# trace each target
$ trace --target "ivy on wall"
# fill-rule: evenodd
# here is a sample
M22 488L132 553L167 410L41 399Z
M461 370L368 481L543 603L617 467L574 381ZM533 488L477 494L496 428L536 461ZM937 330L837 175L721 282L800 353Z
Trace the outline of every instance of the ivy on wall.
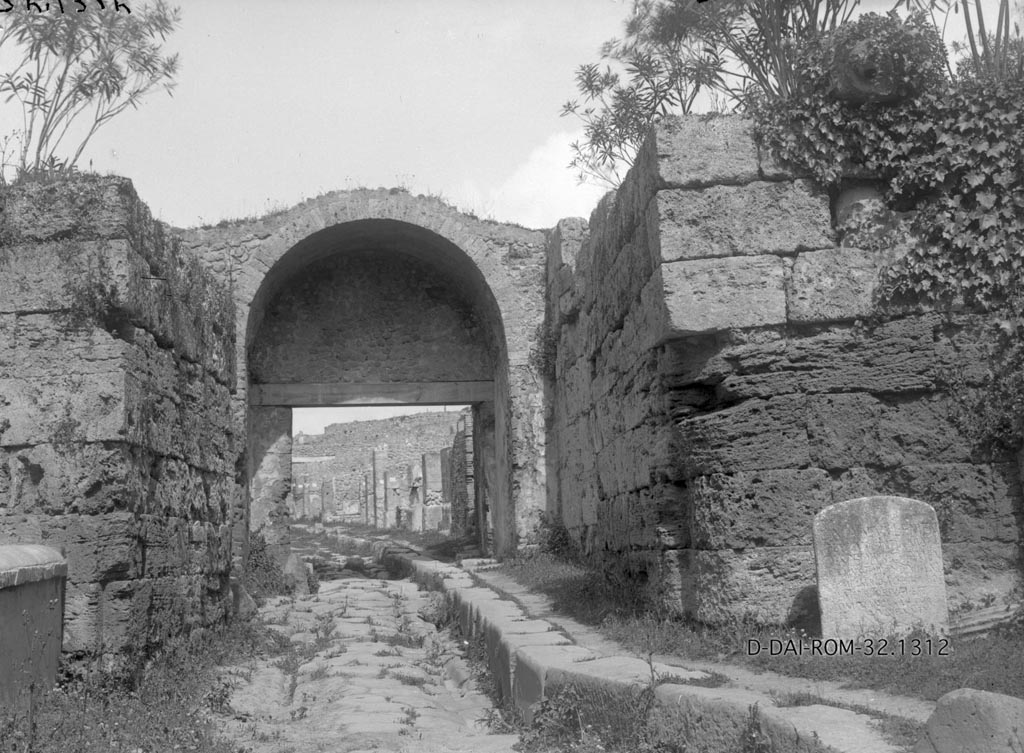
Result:
M883 272L880 303L924 302L941 306L956 302L991 313L996 330L989 353L987 381L978 389L953 373L944 380L964 432L984 451L1020 449L1024 444L1024 82L1019 75L979 75L977 67L962 65L957 77L950 79L942 40L927 17L867 14L831 33L804 43L798 53L803 77L788 100L758 101L752 109L759 141L785 162L811 173L825 186L838 190L843 178L859 174L883 181L888 212L868 218L876 227L839 227L848 244L877 249L900 247L896 260ZM854 49L861 71L870 71L875 96L858 103L836 97L838 77Z
M886 271L883 289L886 298L946 302L957 300L987 308L1007 304L1022 287L1024 259L1024 81L965 75L952 82L947 78L945 52L937 31L925 15L915 14L902 21L895 15L866 14L855 22L804 44L798 52L802 77L792 96L785 100L758 102L753 108L759 140L785 162L808 171L827 187L838 187L843 176L860 172L886 182L886 202L894 210L914 210L911 225L916 242ZM849 102L835 97L837 63L848 49L866 51L881 101Z

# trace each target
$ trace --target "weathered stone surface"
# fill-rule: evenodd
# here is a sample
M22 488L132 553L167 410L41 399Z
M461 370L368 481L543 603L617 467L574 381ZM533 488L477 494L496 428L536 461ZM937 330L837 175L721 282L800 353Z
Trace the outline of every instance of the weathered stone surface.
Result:
M685 261L663 264L660 268L661 283L668 316L664 338L715 332L739 328L768 326L786 323L786 306L785 283L787 260L776 256L756 256Z
M871 466L892 467L942 462L970 462L971 448L965 438L950 424L948 399L940 397L882 400L865 393L852 393L817 396L808 399L807 432L813 464L828 469L848 468L854 466Z
M944 500L939 512L944 539L963 552L947 561L949 582L960 600L976 585L1003 603L1019 578L1005 556L1019 538L1021 486L1004 456L983 457L956 428L945 383L956 373L973 389L986 380L990 321L978 314L902 309L883 319L871 316L878 269L890 256L866 252L891 232L905 233L906 218L865 211L855 215L865 221L835 249L826 200L813 187L784 170L760 164L747 121L715 118L665 122L648 140L618 194L605 196L586 230L565 226L549 251L548 316L557 337L550 422L549 509L559 511L574 544L597 565L640 579L661 570L671 582L666 603L725 620L741 616L750 602L776 622L788 619L783 600L809 620L814 573L809 559L788 554L808 544L809 517L833 500L873 493ZM707 590L725 589L722 604L697 607L697 571L706 573ZM764 569L775 606L769 608L745 592L761 587L747 567ZM838 210L847 214L862 197L849 195ZM681 563L666 564L672 551L690 551Z
M984 378L986 325L981 316L962 316L946 322L936 314L884 322L873 326L851 323L834 325L799 333L773 331L729 332L728 336L687 338L667 344L661 368L673 384L713 384L717 395L730 401L750 397L766 397L788 393L881 392L889 394L906 392L929 393L936 391L936 381L955 368L962 368L967 384L978 384Z
M714 624L745 615L766 624L795 624L804 622L809 592L814 585L813 568L813 552L810 546L769 547L746 550L681 550L673 553L679 560L680 601L683 614L700 621Z
M791 280L787 291L788 319L794 322L825 322L868 317L875 310L875 297L879 284L879 274L884 265L892 262L892 254L848 248L803 252L794 261Z
M119 178L82 175L57 183L29 183L19 186L18 190L6 192L0 199L0 236L10 243L58 240L71 237L83 240L102 238L123 239L137 234L142 209L131 181L126 178Z
M656 128L636 159L640 171L639 182L643 185L681 187L685 188L718 185L746 184L758 180L775 180L793 177L793 172L774 161L769 155L760 153L754 142L751 120L728 116L722 117L687 116L675 118L665 118Z
M832 482L832 498L840 500L888 494L925 500L935 508L944 546L955 543L1018 542L1021 536L1017 519L1021 492L1019 473L1013 463L935 463L918 465L903 465L890 469L855 467L844 472Z
M920 627L930 632L946 632L948 621L941 544L935 512L931 506L917 500L899 497L867 497L837 503L819 513L814 520L814 545L823 636L841 638L898 634Z
M961 753L965 751L984 751L988 753L1014 753L1024 748L1024 700L1005 695L967 688L951 691L938 699L935 710L927 721L923 736L914 748L914 753Z
M826 471L819 469L787 470L743 472L732 474L713 474L692 479L687 486L686 502L692 516L691 528L694 547L712 550L801 545L809 545L811 541L811 522L815 514L832 503L830 477Z
M648 207L648 236L655 263L700 258L772 254L789 255L798 251L832 247L834 243L827 197L810 182L801 180L793 182L756 182L741 186L714 186L703 189L666 189L657 193Z
M808 440L805 417L807 402L803 396L793 395L761 400L749 400L728 408L679 420L679 459L690 477L708 474L809 467L814 449Z
M129 181L116 178L83 178L48 185L28 184L0 189L0 269L0 421L0 513L0 540L42 543L63 549L68 560L66 649L115 651L128 644L143 647L189 625L210 624L223 618L232 537L227 521L233 517L235 449L229 385L234 385L233 311L227 290L169 239L135 195Z

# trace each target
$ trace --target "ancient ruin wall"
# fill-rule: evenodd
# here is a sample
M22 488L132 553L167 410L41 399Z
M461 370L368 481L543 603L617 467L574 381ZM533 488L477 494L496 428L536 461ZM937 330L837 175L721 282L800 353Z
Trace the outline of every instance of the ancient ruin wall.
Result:
M234 384L234 311L228 292L169 239L125 178L89 178L65 182L7 187L0 192L0 543L43 544L66 553L68 568L65 651L115 650L128 645L141 646L190 625L207 624L223 619L231 604L228 586L234 483L235 438L230 421L230 392Z
M474 297L482 324L494 332L490 339L501 342L502 357L495 365L495 484L500 493L494 516L496 552L508 554L532 535L545 502L545 427L541 380L530 358L544 311L544 232L482 220L461 213L439 201L394 189L333 192L288 210L251 222L223 223L217 227L175 232L221 280L232 285L236 302L239 339L235 411L238 427L246 425L248 383L245 344L251 340L250 323L257 327L267 301L263 297L307 260L327 258L340 244L351 250L381 246L423 251L422 260L438 263L440 271ZM268 476L283 480L291 471L279 462L288 451L287 424L269 415L262 423L263 445L283 451L268 459ZM375 374L372 381L386 381Z
M420 461L422 455L451 445L460 413L454 409L446 412L430 412L382 419L332 424L326 427L324 433L314 435L296 434L293 445L293 458L304 457L333 456L333 460L315 463L315 471L304 463L293 464L293 479L309 474L311 483L335 481L339 503L357 511L364 473L372 467L372 454L374 447L384 444L388 445L389 465L393 468L401 468Z
M880 254L834 244L829 197L809 182L760 157L745 120L725 117L665 122L651 137L621 189L601 202L588 225L564 220L553 235L549 256L548 322L556 348L549 355L554 401L548 439L558 483L549 483L549 509L557 511L581 548L603 566L661 589L657 596L685 614L710 622L748 614L770 622L800 621L815 612L811 518L830 503L867 495L902 495L927 501L939 511L950 604L1006 599L1018 579L1022 487L1015 457L984 457L966 441L950 416L951 396L940 386L951 371L962 368L969 384L980 382L985 321L976 315L915 309L881 315L873 302Z

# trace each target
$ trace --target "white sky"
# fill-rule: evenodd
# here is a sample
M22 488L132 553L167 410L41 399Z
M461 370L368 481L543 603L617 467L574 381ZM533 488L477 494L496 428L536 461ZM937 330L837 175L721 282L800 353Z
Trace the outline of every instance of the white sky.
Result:
M620 34L630 0L189 0L171 0L183 10L183 23L166 45L182 57L174 98L158 92L105 126L92 141L79 166L128 176L157 217L182 228L290 207L311 196L338 189L403 185L414 193L439 194L453 204L486 217L536 227L552 227L563 216L588 216L603 190L578 184L568 168L570 141L579 136L575 119L558 117L562 103L575 95L574 72L579 63L595 61L600 43ZM11 110L0 108L0 136L18 124ZM885 11L893 0L863 0L862 10ZM998 0L983 0L991 24ZM948 36L962 37L962 24ZM144 0L128 0L139 9Z
M173 98L159 91L97 132L79 167L129 176L156 217L176 226L187 227L291 207L305 198L336 189L403 186L414 193L439 194L451 204L486 218L550 228L562 217L588 215L604 191L593 186L578 186L569 168L569 143L579 136L576 121L558 116L563 102L575 96L574 71L580 63L597 61L600 43L620 34L630 6L626 0L187 0L171 0L183 10L183 24L170 38L166 48L181 54L181 68ZM0 137L19 125L11 106L0 108ZM863 0L862 11L888 10L892 0ZM956 16L947 38L961 38L963 25ZM992 24L998 0L983 0ZM126 0L141 9L142 0Z

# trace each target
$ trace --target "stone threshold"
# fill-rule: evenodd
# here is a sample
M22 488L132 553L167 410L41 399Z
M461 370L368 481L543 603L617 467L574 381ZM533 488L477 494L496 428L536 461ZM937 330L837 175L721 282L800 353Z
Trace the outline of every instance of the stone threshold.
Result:
M464 560L458 565L443 563L424 555L407 542L374 542L375 557L390 570L403 573L429 589L443 591L456 607L461 627L467 635L484 637L489 667L503 695L513 703L529 723L532 719L534 705L563 686L574 685L584 692L607 697L638 692L650 686L652 666L578 622L553 613L546 598L527 589L503 575L487 571L493 560ZM657 675L671 675L672 681L657 685L651 714L661 728L676 730L704 753L733 753L740 748L754 717L760 737L774 749L801 753L821 750L821 744L838 753L901 753L882 737L872 716L829 705L777 706L772 693L810 692L842 703L863 705L875 710L923 723L935 705L924 701L892 697L872 691L867 694L824 687L824 683L770 674L752 683L753 673L731 665L658 657L652 668ZM710 671L730 677L728 685L707 688L696 684L708 679Z

